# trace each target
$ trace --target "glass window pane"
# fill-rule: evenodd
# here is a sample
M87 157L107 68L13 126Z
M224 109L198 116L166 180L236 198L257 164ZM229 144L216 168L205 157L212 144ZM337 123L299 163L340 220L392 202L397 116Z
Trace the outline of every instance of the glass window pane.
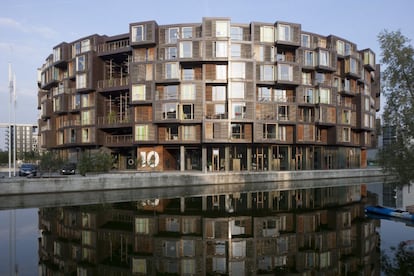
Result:
M229 22L227 21L216 21L216 37L226 37L228 36L228 32Z
M227 57L227 42L225 41L219 41L215 42L215 57Z

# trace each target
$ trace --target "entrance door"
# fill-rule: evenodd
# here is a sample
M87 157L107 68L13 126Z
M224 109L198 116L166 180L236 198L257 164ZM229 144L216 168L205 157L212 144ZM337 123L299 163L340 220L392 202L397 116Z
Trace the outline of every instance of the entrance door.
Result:
M258 147L260 148L256 148L256 156L255 160L256 166L256 170L261 171L264 169L264 164L263 151L263 147Z

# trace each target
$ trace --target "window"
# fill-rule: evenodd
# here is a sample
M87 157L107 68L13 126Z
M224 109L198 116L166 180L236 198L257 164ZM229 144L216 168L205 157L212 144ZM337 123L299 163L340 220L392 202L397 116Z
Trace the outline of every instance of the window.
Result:
M215 104L214 107L214 113L215 111L214 115L217 115L215 116L221 119L224 119L225 117L225 113L226 113L225 109L225 105L223 104Z
M133 258L132 261L132 272L135 273L143 274L147 274L147 270L146 261L145 259L137 259Z
M177 57L177 48L175 47L170 47L166 48L166 58L167 60L176 59Z
M364 103L364 109L365 111L369 111L370 109L370 99L366 97L365 96Z
M274 81L274 66L272 65L262 65L260 68L260 80L265 81Z
M304 103L308 103L312 104L314 103L313 90L312 88L307 88L306 90L305 88L304 95Z
M182 275L195 275L196 273L196 263L195 259L182 259L181 262Z
M90 142L89 128L83 128L82 131L82 143L86 143Z
M245 116L246 108L245 103L232 103L232 119L241 119L245 118Z
M326 88L320 88L319 91L319 103L326 104L330 104L330 89Z
M81 116L81 121L82 125L87 125L92 123L91 116L91 112L93 111L87 110L86 111L82 111L81 115L82 117Z
M231 57L241 57L241 44L232 44L231 47Z
M278 120L283 121L289 120L289 107L285 105L280 105L277 110L278 112L278 117L277 115Z
M81 73L83 74L77 74L76 77L76 89L82 89L87 87L87 77L86 73Z
M244 99L245 97L245 83L243 82L232 82L230 85L230 89L229 98L232 99Z
M192 68L183 68L182 71L182 80L194 80L194 69Z
M81 100L81 95L79 94L77 94L73 96L72 99L72 109L78 109L80 108Z
M167 217L165 223L166 221L166 230L170 232L179 232L180 230L180 222L178 218L172 217Z
M92 232L90 231L83 230L82 233L82 245L92 245Z
M345 55L351 55L352 49L351 44L349 43L345 43Z
M226 99L226 87L224 86L213 86L212 89L212 100L215 101L225 101Z
M336 45L337 53L340 55L344 55L345 53L345 43L343 41L339 40L338 39Z
M166 128L166 140L169 141L174 140L178 140L178 126L171 126Z
M325 83L325 74L323 73L316 72L315 75L315 80L317 84L321 84Z
M286 141L286 126L278 126L277 139L281 141Z
M82 94L81 97L81 107L88 107L93 106L93 98L92 94Z
M216 79L219 80L227 80L227 66L225 65L216 65Z
M244 240L242 241L233 241L232 244L232 252L233 257L246 257L246 241Z
M312 51L305 51L305 56L304 65L307 66L314 66L314 52Z
M175 241L165 241L164 244L164 256L169 257L178 257L178 249L177 242Z
M75 143L76 141L76 130L74 129L70 129L70 143Z
M259 87L258 90L258 101L264 102L265 101L270 101L272 100L271 96L272 97L271 93L272 91L270 87Z
M195 127L193 126L183 126L183 140L186 141L194 141L196 138L196 134Z
M330 56L328 51L322 50L320 50L319 53L319 65L322 66L330 66L329 57Z
M147 125L136 125L135 128L135 141L145 141L149 140L149 126Z
M141 42L145 40L145 29L143 25L139 25L137 26L132 26L131 31L132 29L132 42Z
M184 41L180 42L180 58L191 58L192 56L192 41Z
M342 133L342 142L350 142L351 132L350 133L350 128L346 127L348 128L343 128Z
M231 128L232 132L231 137L233 139L244 139L244 125L240 124L231 124Z
M164 86L164 99L169 100L174 99L178 99L178 87L179 86L175 85Z
M261 26L260 29L260 41L263 42L270 42L274 43L275 42L274 35L274 28L271 26Z
M213 257L213 269L212 267L213 272L224 274L227 272L226 259L225 257Z
M343 110L342 117L342 123L346 124L350 124L351 122L351 111L349 110Z
M231 27L230 31L231 33L230 35L232 40L243 40L243 29L240 27Z
M358 74L359 73L358 70L358 63L356 59L352 58L351 57L349 61L350 63L349 72L354 74Z
M217 41L213 44L215 44L215 57L226 57L228 56L227 51L227 42L225 41Z
M289 25L282 25L282 24L278 26L278 39L281 40L286 41L290 41L292 40L291 35L291 29Z
M87 39L80 42L75 43L72 47L72 55L74 56L85 52L90 51L91 47L90 46L90 41L91 40Z
M190 120L194 119L194 104L183 104L182 107L182 111L183 119L186 120Z
M178 71L178 64L176 63L166 63L165 66L165 78L168 79L177 79L179 78Z
M81 55L76 57L76 70L77 72L86 70L85 55Z
M278 80L285 81L293 81L293 67L289 65L285 64L278 64Z
M312 74L308 72L302 72L302 84L307 85L312 85Z
M325 253L320 253L319 260L320 260L319 267L320 268L322 269L323 268L329 267L331 263L330 252L323 252Z
M166 103L165 105L164 103L163 115L163 119L177 119L177 103Z
M287 102L286 90L279 89L275 89L274 92L274 101L279 102Z
M232 62L231 64L231 68L230 77L233 78L239 78L244 79L245 77L245 63L243 62Z
M229 23L228 21L216 21L216 37L228 37L228 33Z
M132 87L132 91L131 100L134 101L145 101L146 99L146 86L143 84L133 84Z
M310 36L305 34L302 34L301 37L301 46L304 47L310 48Z
M276 124L264 124L263 127L263 138L266 139L274 139L276 138L276 134L277 126Z
M186 39L194 37L193 36L193 28L191 27L184 27L180 30L182 30L182 38Z
M166 39L167 43L176 43L179 36L179 29L177 28L169 28L166 33Z
M53 62L55 62L61 60L61 48L59 47L54 49L53 50Z
M135 233L142 234L149 234L149 219L147 218L135 218Z
M196 99L195 86L194 84L182 84L181 87L181 99L184 100L194 100Z

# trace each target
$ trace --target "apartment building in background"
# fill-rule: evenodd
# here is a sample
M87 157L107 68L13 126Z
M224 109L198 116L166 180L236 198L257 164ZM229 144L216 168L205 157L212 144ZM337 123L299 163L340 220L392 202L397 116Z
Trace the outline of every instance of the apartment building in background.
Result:
M368 149L375 144L375 118L380 106L380 68L375 62L375 53L369 49L359 50L355 43L333 35L325 36L302 30L301 24L285 22L266 23L254 22L245 24L233 23L230 18L203 18L201 23L186 23L159 25L154 21L130 23L128 33L113 36L91 35L69 43L63 42L53 48L53 52L39 70L38 106L41 111L39 122L39 143L43 149L58 151L63 158L76 161L82 152L106 151L112 154L117 169L150 170L252 171L357 168L366 166Z
M12 124L10 128L8 124L0 124L0 127L5 127L5 132L4 136L5 142L5 150L7 150L8 152L9 144L13 153L14 146L14 137L16 137L16 156L18 160L24 160L25 154L30 154L38 152L38 129L37 125L33 124Z

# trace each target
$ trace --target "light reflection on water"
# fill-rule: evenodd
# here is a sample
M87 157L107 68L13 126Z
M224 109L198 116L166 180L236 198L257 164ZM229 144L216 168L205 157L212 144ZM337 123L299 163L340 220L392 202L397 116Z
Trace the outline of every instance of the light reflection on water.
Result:
M158 272L193 272L199 275L217 273L227 273L235 275L250 275L261 272L320 270L341 273L364 269L378 275L378 258L375 249L376 234L369 231L380 225L381 250L397 245L401 241L414 237L414 229L402 222L366 219L363 210L366 199L361 197L360 185L343 187L276 191L270 189L262 193L254 190L235 192L222 187L201 197L183 199L177 198L141 199L132 203L72 206L34 209L16 209L16 261L20 275L38 275L38 262L43 272L50 271L83 272L122 271L127 275L140 271L144 274L154 275ZM0 248L4 249L0 255L0 275L8 275L10 266L8 253L9 243L10 210L0 211ZM355 241L353 234L365 232L365 237L359 236ZM39 242L39 227L43 235ZM39 226L38 210L41 216ZM334 242L335 246L328 246Z

